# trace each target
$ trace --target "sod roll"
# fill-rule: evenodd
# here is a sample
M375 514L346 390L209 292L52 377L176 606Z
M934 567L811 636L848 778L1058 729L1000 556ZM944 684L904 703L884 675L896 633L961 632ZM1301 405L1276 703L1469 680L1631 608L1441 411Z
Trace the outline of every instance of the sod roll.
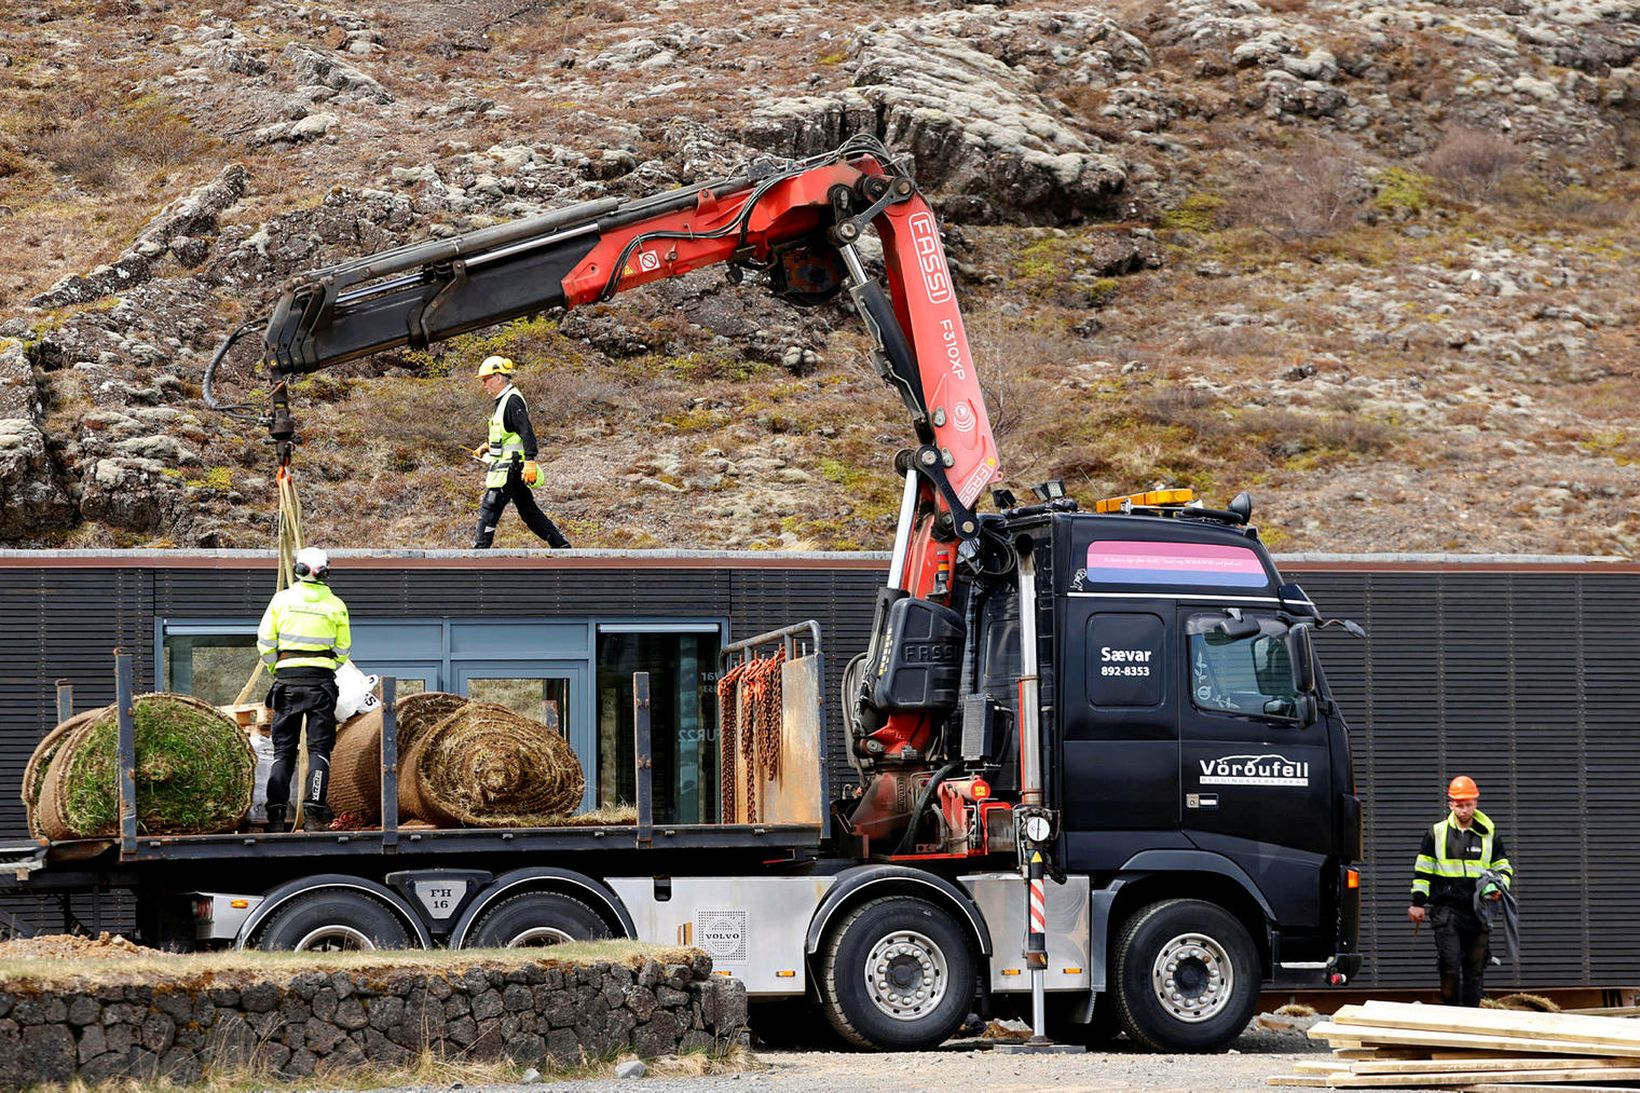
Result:
M40 804L51 762L59 751L64 740L76 730L105 713L112 713L113 706L81 712L58 724L38 744L25 769L22 784L22 799L25 803L30 831L36 837L50 837L41 829L38 818Z
M383 721L382 707L356 715L340 726L331 758L331 780L328 792L328 804L338 818L348 819L359 825L373 825L381 819L381 736Z
M401 761L415 742L430 729L467 705L469 699L456 694L434 691L408 695L398 699L394 705L397 728L397 751Z
M423 819L444 826L548 826L569 816L579 806L585 785L579 761L570 745L550 727L495 704L470 702L416 737L401 763L401 798L407 809Z
M250 809L256 757L241 727L211 706L184 694L140 695L132 702L136 758L135 781L138 828L145 834L204 834L236 830ZM50 839L111 837L118 834L118 720L113 706L83 718L60 734L51 733L37 750L34 781L25 780L25 794L37 781L39 789L30 824Z

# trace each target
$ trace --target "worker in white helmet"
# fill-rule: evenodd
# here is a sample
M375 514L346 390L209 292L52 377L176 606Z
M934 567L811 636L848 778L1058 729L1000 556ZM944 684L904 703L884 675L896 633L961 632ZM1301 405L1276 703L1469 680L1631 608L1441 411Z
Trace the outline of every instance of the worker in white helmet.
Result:
M512 502L530 530L554 548L569 548L569 541L536 502L529 491L540 486L544 478L536 461L537 443L522 393L512 384L515 362L503 356L489 356L481 362L476 373L486 392L495 400L488 424L488 441L473 452L488 466L474 549L489 549L502 514L508 504Z
M309 546L297 552L293 568L294 582L272 598L260 623L257 645L262 661L275 680L266 702L274 715L270 726L275 756L267 787L268 826L271 831L288 830L291 780L296 768L304 722L308 747L308 772L302 787L304 830L324 830L333 819L327 801L331 753L336 737L337 668L349 658L352 644L347 604L328 587L329 563L325 551Z

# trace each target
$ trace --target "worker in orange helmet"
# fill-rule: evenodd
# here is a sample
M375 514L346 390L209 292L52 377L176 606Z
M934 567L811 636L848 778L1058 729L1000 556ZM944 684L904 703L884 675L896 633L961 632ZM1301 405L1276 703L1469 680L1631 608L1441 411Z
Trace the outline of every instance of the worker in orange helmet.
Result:
M1442 1000L1447 1005L1479 1006L1483 991L1483 976L1490 957L1490 922L1477 912L1482 900L1500 901L1513 882L1513 871L1501 836L1492 820L1478 809L1479 791L1474 779L1462 774L1451 779L1447 791L1449 815L1425 830L1415 866L1408 917L1413 923L1431 922L1436 943Z

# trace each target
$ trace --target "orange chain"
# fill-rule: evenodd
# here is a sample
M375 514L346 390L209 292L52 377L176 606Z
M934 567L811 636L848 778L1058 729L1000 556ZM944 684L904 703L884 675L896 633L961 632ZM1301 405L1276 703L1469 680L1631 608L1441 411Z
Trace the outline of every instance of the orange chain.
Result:
M719 680L717 686L719 726L720 793L720 815L724 823L734 823L736 799L735 751L738 741L739 727L737 685L747 666L742 664L729 669Z

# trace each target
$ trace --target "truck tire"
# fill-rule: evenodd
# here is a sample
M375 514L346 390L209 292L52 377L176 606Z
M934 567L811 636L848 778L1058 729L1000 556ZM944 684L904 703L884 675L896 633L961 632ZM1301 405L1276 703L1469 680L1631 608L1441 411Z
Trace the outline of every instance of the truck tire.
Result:
M895 896L870 901L853 910L829 936L823 951L820 985L826 1016L838 1033L855 1045L892 1050L922 1050L939 1045L958 1029L973 1004L977 973L976 960L966 931L946 912L919 899Z
M320 889L293 898L275 913L257 935L256 948L265 951L361 951L410 948L416 946L411 931L395 912L380 901L358 892L345 889Z
M605 939L611 936L608 925L591 907L571 897L552 892L526 892L503 900L486 912L464 941L463 948L539 947L574 941Z
M1243 1032L1252 1016L1263 980L1257 952L1243 925L1223 908L1202 901L1175 899L1144 906L1124 923L1117 942L1115 957L1117 1012L1123 1028L1136 1042L1154 1051L1204 1052L1222 1049Z

